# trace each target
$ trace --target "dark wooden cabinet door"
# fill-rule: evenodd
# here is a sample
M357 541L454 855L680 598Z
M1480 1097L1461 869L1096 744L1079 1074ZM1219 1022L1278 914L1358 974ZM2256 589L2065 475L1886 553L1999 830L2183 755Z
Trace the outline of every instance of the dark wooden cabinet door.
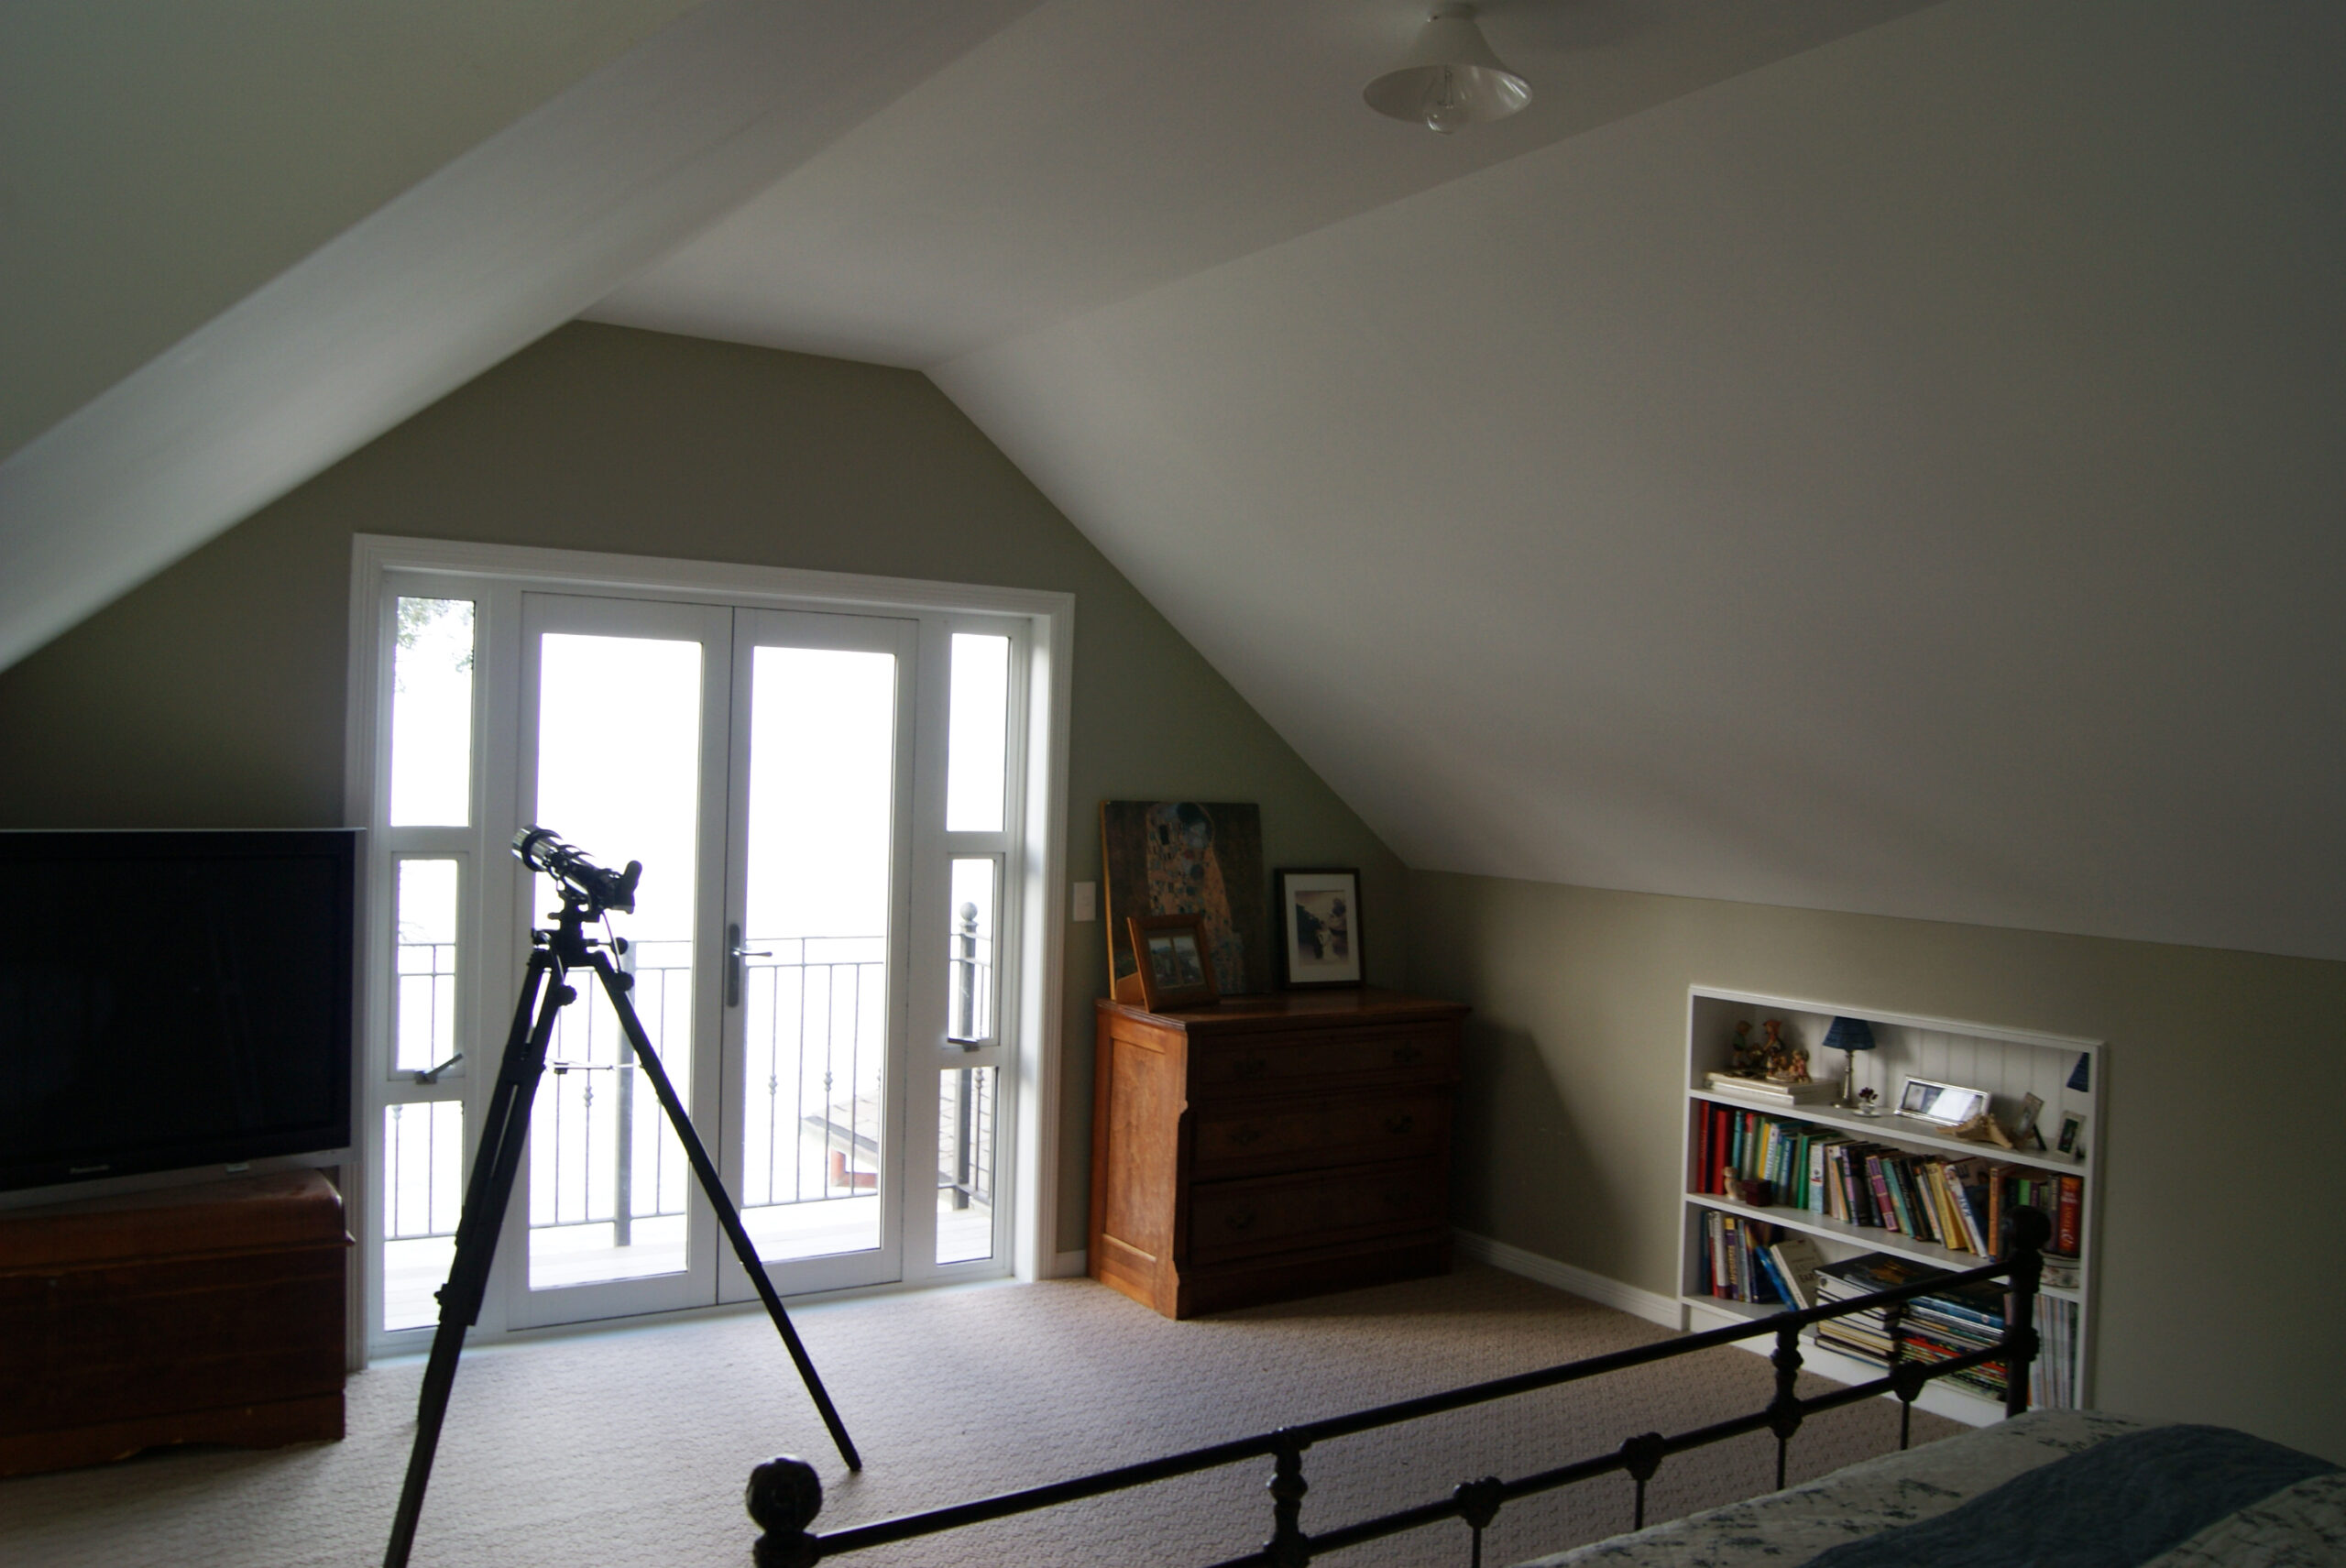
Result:
M1449 1266L1448 1167L1464 1006L1374 991L1234 998L1211 1010L1158 1014L1111 1001L1098 1004L1091 1271L1094 1277L1172 1317L1446 1270Z

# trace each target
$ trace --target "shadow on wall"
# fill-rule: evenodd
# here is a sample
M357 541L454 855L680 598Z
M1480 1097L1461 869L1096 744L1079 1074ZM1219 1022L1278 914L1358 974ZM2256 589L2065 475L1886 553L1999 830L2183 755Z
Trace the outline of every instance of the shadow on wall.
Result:
M1553 1259L1574 1259L1625 1232L1629 1221L1564 1092L1562 1071L1533 1034L1470 1016L1466 1024L1453 1142L1453 1223L1470 1233L1507 1239ZM1489 1157L1492 1148L1539 1149L1537 1186L1501 1179L1500 1170L1510 1163Z

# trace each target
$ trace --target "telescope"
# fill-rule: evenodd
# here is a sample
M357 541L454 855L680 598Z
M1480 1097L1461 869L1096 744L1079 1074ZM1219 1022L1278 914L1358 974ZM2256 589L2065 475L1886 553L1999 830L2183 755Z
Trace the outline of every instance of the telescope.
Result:
M587 905L586 918L593 919L608 909L630 914L634 909L634 892L642 872L641 862L630 861L621 872L597 864L582 850L560 839L551 829L531 825L515 835L511 848L523 863L554 880L565 900Z

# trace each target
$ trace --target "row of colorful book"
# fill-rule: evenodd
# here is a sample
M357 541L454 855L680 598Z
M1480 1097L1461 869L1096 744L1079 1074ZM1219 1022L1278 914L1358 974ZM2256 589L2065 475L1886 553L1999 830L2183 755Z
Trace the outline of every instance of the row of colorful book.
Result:
M2051 1254L2074 1259L2080 1248L2083 1179L1979 1157L1952 1159L1866 1141L1814 1124L1698 1102L1695 1130L1696 1191L1726 1196L1730 1177L1769 1183L1773 1201L1858 1226L1878 1228L1983 1257L2000 1255L2006 1217L2022 1206L2038 1208L2052 1221Z

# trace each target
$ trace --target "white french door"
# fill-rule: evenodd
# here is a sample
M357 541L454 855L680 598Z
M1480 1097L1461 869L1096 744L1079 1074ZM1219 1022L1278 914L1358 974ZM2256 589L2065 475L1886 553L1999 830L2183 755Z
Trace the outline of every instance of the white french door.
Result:
M915 819L915 754L916 622L831 614L737 611L723 1023L724 1080L737 1088L727 1113L723 1174L777 1287L785 1293L875 1283L901 1277L903 1202L921 1167L903 1158L906 1053L893 1022L904 1014ZM723 1273L726 1299L747 1299L752 1288L729 1257Z
M913 839L918 625L916 620L530 593L522 597L521 819L550 828L608 863L644 862L634 911L611 916L639 1016L718 1166L777 1288L788 1293L880 1283L902 1277L904 1197L926 1172L902 1157ZM532 1326L674 1309L752 1294L599 987L588 985L562 1016L532 1118L530 1147L506 1242L527 1259L509 1275L512 1324ZM529 913L541 922L554 895L541 877Z
M532 926L545 925L554 897L509 853L517 828L544 826L607 865L644 862L634 911L611 916L637 1013L738 1205L767 1272L784 1294L1011 1272L1014 1189L1020 1273L1050 1268L1048 1143L1057 916L1046 863L1056 851L1056 796L1029 784L1039 764L1063 770L1068 607L1062 596L368 538L354 574L353 809L370 824L365 1313L377 1349L406 1349L428 1336L478 1122L489 1101ZM592 976L554 1035L481 1332L677 1310L753 1294Z

